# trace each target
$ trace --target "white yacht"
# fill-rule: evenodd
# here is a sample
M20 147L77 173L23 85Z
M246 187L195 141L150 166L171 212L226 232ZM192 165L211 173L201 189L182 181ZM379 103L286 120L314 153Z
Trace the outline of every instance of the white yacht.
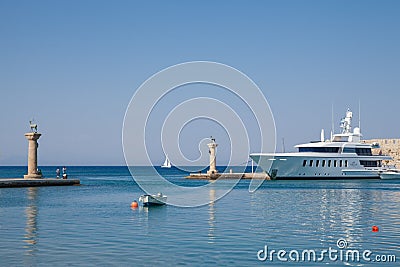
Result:
M342 133L336 134L331 134L330 140L324 140L324 135L322 129L320 141L297 145L298 152L286 153L253 153L249 156L273 179L336 179L359 178L380 178L381 174L389 171L395 168L382 165L382 161L391 160L391 156L379 155L372 155L372 148L378 148L380 144L368 144L360 142L362 135L359 127L355 127L353 132L351 126L352 112L347 109L346 116L341 122Z

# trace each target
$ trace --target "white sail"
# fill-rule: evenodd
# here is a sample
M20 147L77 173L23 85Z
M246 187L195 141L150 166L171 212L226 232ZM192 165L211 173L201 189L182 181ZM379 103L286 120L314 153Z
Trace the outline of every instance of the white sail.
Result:
M160 167L165 168L171 168L171 163L169 159L168 160L168 156L167 155L163 165Z

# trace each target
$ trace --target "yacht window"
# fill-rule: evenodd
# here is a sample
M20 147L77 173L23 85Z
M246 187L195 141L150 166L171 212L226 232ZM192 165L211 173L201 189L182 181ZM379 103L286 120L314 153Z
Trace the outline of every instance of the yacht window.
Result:
M313 164L313 160L310 160L309 166L311 167Z
M357 155L370 156L372 155L371 148L356 148L356 151Z
M303 167L305 167L307 163L307 160L303 160Z
M343 149L343 153L356 153L356 148L352 147L344 147Z
M334 160L334 167L337 167L337 160Z
M345 167L348 167L348 162L349 161L345 160Z
M360 160L360 164L364 166L365 167L378 167L378 161L372 161L364 160Z
M316 160L316 167L320 166L319 165L319 160Z
M331 160L328 160L328 167L331 167Z
M325 167L325 160L322 160L322 167Z
M342 160L340 160L339 163L339 167L342 167Z
M300 147L299 150L299 152L310 152L327 153L338 153L339 151L339 147Z

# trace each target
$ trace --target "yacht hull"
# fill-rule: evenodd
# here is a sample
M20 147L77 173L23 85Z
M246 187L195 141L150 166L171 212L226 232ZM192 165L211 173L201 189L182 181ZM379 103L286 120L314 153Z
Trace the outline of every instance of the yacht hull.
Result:
M398 171L386 171L388 172L383 172L380 174L380 178L384 180L391 179L400 179L400 172Z
M379 179L382 168L366 168L360 164L360 160L372 158L370 157L361 157L357 156L351 157L346 156L313 155L297 153L284 153L290 155L276 154L251 154L250 157L273 179L285 179L289 180L302 179L373 179Z

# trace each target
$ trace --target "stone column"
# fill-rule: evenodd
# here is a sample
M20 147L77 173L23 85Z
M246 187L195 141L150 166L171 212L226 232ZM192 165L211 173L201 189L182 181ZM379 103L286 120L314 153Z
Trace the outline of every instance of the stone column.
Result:
M207 144L209 148L210 160L210 167L206 174L210 175L217 174L218 172L216 169L216 148L218 145L215 141L215 139L213 138L211 138L211 143Z
M26 175L24 175L24 179L36 179L43 178L41 174L37 172L37 151L38 145L37 140L40 138L41 134L39 133L33 132L29 132L31 133L26 133L25 136L27 138L28 142L28 171Z

